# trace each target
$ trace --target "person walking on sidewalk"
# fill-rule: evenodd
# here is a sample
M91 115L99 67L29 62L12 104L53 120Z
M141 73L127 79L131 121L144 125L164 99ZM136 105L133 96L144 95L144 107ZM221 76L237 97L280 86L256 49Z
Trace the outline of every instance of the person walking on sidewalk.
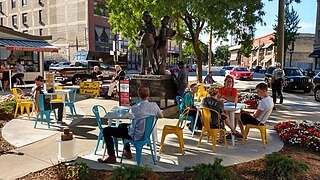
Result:
M273 103L276 104L277 97L277 93L280 98L280 104L284 103L283 102L283 100L282 87L285 80L284 78L285 74L283 70L280 68L281 64L280 63L276 63L276 68L273 72L272 74L271 85L272 91Z
M139 140L143 138L144 133L145 129L145 118L151 115L159 117L164 117L158 105L154 102L149 102L148 100L150 96L150 92L149 88L145 87L141 87L138 91L138 95L141 101L138 105L132 107L127 115L129 117L134 117L131 124L125 123L120 124L118 127L107 127L103 129L104 138L107 148L108 157L106 159L98 158L98 162L102 163L115 164L116 162L116 157L115 155L113 137L130 139L135 138L134 140ZM124 156L129 159L132 158L129 144L125 144L125 149ZM144 120L136 121L140 119L144 119Z

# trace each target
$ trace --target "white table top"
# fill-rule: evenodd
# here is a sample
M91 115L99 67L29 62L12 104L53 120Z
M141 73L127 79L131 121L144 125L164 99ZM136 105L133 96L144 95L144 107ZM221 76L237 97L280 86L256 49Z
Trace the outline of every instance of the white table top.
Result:
M236 107L235 108L235 103L227 102L225 103L224 104L224 110L229 111L236 111L240 109L241 109L246 106L246 104L240 103L236 103Z
M76 85L74 86L62 86L66 89L80 89L80 86Z

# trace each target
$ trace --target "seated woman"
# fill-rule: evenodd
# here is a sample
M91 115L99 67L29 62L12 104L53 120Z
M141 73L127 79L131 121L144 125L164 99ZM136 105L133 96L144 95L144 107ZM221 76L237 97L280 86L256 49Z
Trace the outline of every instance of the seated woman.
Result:
M183 112L187 107L191 107L190 108L188 115L189 116L193 116L195 120L197 112L197 110L195 106L194 105L194 96L195 94L198 90L198 86L195 82L195 84L191 84L189 89L190 89L189 91L185 92L183 96L182 95L182 99L179 109L180 107L181 112ZM197 125L198 129L202 129L202 124L200 120L198 122L197 120ZM190 127L190 124L187 124L191 132L193 127Z
M118 92L119 90L119 85L118 87L119 82L118 84L119 81L124 79L125 73L122 69L120 65L115 65L115 69L116 71L111 81L110 88L109 86L108 96L111 96L113 92L113 91L115 88Z
M35 90L35 98L37 114L40 114L40 109L38 101L38 95L46 93L44 89L44 78L40 75L35 78L35 82L37 86L37 88ZM64 104L62 103L50 103L50 99L44 97L44 106L45 110L54 109L58 109L58 123L62 124L62 119Z
M219 89L218 92L218 99L219 99L224 102L230 102L237 103L238 101L238 92L236 88L234 88L234 80L232 76L228 75L225 78L224 82L224 86ZM240 123L240 119L237 119L236 117L236 123L234 127L235 129L237 122ZM241 133L243 133L243 130L240 126ZM228 115L229 117L229 113L225 113Z
M202 102L201 106L209 108L215 110L220 113L221 117L220 122L221 123L219 127L224 128L224 122L231 130L232 134L238 137L238 138L242 138L242 135L238 132L235 129L232 125L231 126L230 120L226 114L224 112L224 103L219 100L218 99L218 91L213 87L212 86L209 90L209 97L205 98ZM210 127L213 128L217 128L218 126L218 122L213 122L216 120L213 118L211 118L210 123Z

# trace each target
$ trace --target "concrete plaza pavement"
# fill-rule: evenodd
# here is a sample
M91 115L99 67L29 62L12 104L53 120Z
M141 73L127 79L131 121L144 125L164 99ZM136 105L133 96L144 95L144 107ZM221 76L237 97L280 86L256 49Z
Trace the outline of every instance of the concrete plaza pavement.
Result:
M217 144L216 154L212 152L212 143L207 143L205 135L199 148L197 145L200 133L199 132L191 138L191 133L186 127L184 131L185 155L181 154L177 139L174 135L167 135L164 146L163 153L158 156L158 161L156 165L153 164L150 152L147 148L143 149L141 165L150 167L155 171L161 171L165 172L172 171L183 171L185 166L193 166L199 163L212 163L215 158L221 158L224 165L230 165L249 161L261 158L266 154L278 151L283 147L283 143L273 129L274 124L278 122L282 114L287 111L280 109L272 113L268 127L267 133L268 141L267 147L263 148L260 137L260 133L254 129L250 131L249 136L244 145L241 144L241 141L237 141L235 146L231 146L231 141L228 141L228 148L225 148L223 144ZM26 115L22 115L7 123L2 130L2 136L11 144L18 148L12 151L20 153L9 153L0 156L0 179L15 179L25 175L51 166L58 163L57 157L58 153L58 145L57 140L64 126L53 123L49 130L46 123L42 124L38 123L37 128L33 128L35 118L28 119ZM69 115L66 121L74 134L76 139L76 152L79 156L75 162L85 162L91 167L97 169L104 169L111 170L115 167L120 166L120 158L117 158L117 164L111 165L101 164L97 162L98 158L102 157L103 151L101 144L96 155L93 154L96 144L97 137L99 132L94 116L92 112L92 107L97 104L103 105L108 112L113 106L118 105L117 101L100 98L91 98L87 99L78 94L78 100L75 104L78 115L74 122ZM167 124L175 125L178 120L178 115L176 114L158 120L157 132L159 141L160 141L163 126ZM134 156L131 160L124 159L123 164L136 164L135 157L135 149L131 148ZM122 142L119 140L119 156L121 156L122 150ZM284 102L290 104L289 98ZM70 114L68 110L66 114ZM168 112L165 113L173 114Z

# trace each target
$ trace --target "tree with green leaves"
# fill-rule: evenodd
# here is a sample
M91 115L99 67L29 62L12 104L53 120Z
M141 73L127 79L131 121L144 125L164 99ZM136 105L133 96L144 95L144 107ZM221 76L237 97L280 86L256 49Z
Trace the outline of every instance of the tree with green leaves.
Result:
M214 64L218 66L223 66L228 64L228 60L230 59L231 53L229 49L229 46L227 45L221 45L223 46L218 46L215 51L213 58L214 60Z
M263 5L262 0L239 0L235 1L225 0L200 0L196 1L192 0L176 0L172 1L162 0L155 1L145 0L109 0L107 1L102 1L101 8L108 7L110 16L109 23L114 26L113 32L117 32L121 31L122 35L130 40L131 46L135 46L137 41L138 26L142 24L141 13L146 10L150 11L154 20L154 24L159 26L160 18L165 15L170 16L175 24L177 32L177 38L183 41L191 43L193 47L197 61L198 71L197 78L199 82L202 82L202 55L203 53L200 48L200 33L207 33L211 28L214 38L220 38L225 39L228 34L237 35L241 41L241 34L249 31L254 32L254 25L258 22L262 23L262 17L265 13L262 11Z
M285 9L284 24L284 52L283 57L284 61L283 66L285 63L285 58L287 50L289 45L294 43L298 34L298 30L302 27L299 27L298 25L300 21L299 16L292 6L291 5L291 9L289 3L286 3ZM277 23L273 25L273 28L275 32L275 37L277 37L278 30L278 26ZM278 39L276 38L272 38L274 45L277 45L278 43Z

